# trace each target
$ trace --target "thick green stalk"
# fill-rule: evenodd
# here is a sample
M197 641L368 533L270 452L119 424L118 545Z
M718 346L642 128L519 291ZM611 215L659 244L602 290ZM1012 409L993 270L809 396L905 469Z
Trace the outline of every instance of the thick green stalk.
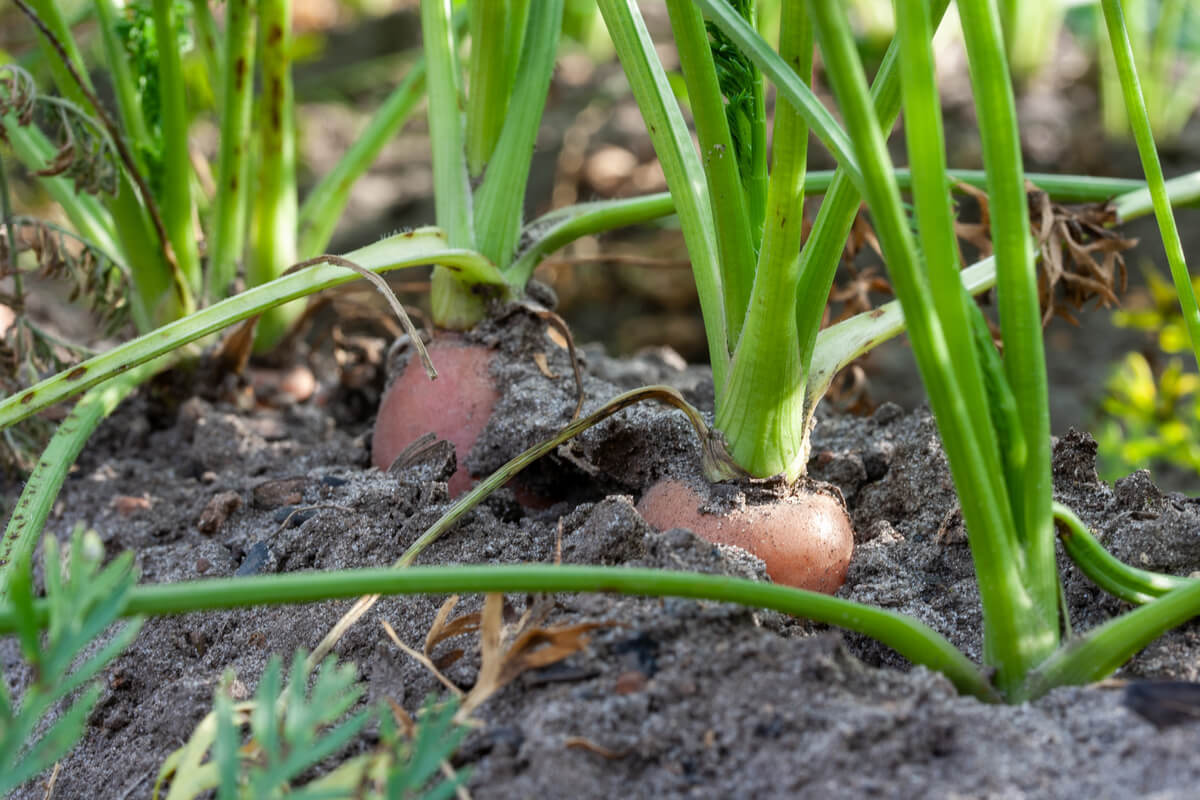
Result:
M255 199L251 243L251 256L247 265L247 284L253 287L272 281L297 260L297 201L294 102L291 74L291 0L259 0L258 37L263 86L257 123L260 129L258 161L259 175L254 194ZM282 338L303 309L302 303L273 309L259 320L255 341L256 350L270 349Z
M475 225L477 249L503 270L512 262L520 235L525 193L537 136L554 68L563 10L563 0L541 0L536 14L529 15L513 92L504 123L482 183L475 195ZM490 38L502 34L502 29L487 32Z
M1003 343L1005 374L1014 396L1028 454L1027 467L1021 471L1019 484L1007 487L1022 510L1016 526L1026 552L1026 585L1032 594L1045 631L1058 630L1058 578L1055 557L1055 539L1051 509L1052 496L1049 409L1042 327L1015 102L996 10L992 0L964 0L957 5L962 24L988 176L988 190L992 241L996 257L999 316ZM1045 656L1057 642L1039 639Z
M304 200L299 212L299 255L303 258L311 258L325 251L345 207L355 181L364 174L386 145L404 125L420 100L424 97L426 78L425 60L421 57L410 69L402 82L390 94L372 116L367 125L332 170L325 174Z
M294 604L357 596L363 593L386 594L609 592L636 595L685 597L767 608L860 632L886 644L910 660L945 674L961 691L992 702L998 698L977 667L942 636L915 618L814 592L744 579L665 570L587 566L522 565L492 566L413 567L401 570L381 568L219 579L136 586L131 593L122 616L165 615L272 604ZM0 607L0 635L16 631L16 610L8 603ZM40 625L46 625L47 609L44 601L34 603L34 616Z
M452 30L449 0L421 0L420 8L424 50L427 69L428 122L431 142L437 224L445 231L452 247L475 248L474 213L464 146L464 132L460 114L460 93L459 68ZM470 287L445 270L434 267L430 297L435 324L445 328L467 329L485 316L484 301L471 293Z
M356 279L357 275L340 266L325 264L307 268L282 276L271 282L245 291L116 347L77 366L47 379L24 391L0 400L0 430L122 372L275 306ZM448 247L444 235L435 228L424 228L393 236L347 254L345 258L365 268L378 272L437 263L457 272L473 283L505 287L504 278L492 264L476 252Z
M174 47L176 22L172 0L153 0L153 17L158 41L164 45L159 48L159 101L162 112L163 156L163 195L160 202L163 220L180 271L191 295L198 295L202 288L196 231L193 226L192 171L188 143L188 115L180 52Z
M976 430L989 421L974 419L968 413L946 342L946 336L968 337L969 331L944 331L934 309L926 283L920 279L920 261L896 183L880 125L872 109L865 78L844 10L836 0L812 0L811 7L822 54L863 173L866 196L898 298L903 306L914 353L932 405L959 495L978 577L985 622L985 658L997 670L996 683L1005 695L1019 686L1029 668L1054 646L1056 630L1046 630L1022 579L1020 552L1006 502L997 488L1001 477L987 468Z
M961 288L958 244L955 232L955 218L946 179L945 144L938 87L935 75L932 45L933 27L925 0L899 0L896 4L897 40L900 44L900 70L907 150L913 176L912 187L925 273L922 278L929 289L936 315L945 331L967 331L971 325L965 304L974 302ZM946 340L949 356L958 374L958 385L968 417L975 420L988 420L991 414L983 373L973 337L947 335ZM991 474L1006 474L1000 470L1024 468L1019 464L1009 464L1002 456L998 439L991 425L978 425L979 454ZM1021 510L1013 507L1005 481L996 481L993 490L1007 502L1016 520Z
M466 120L466 152L470 173L474 178L480 176L490 161L505 124L519 61L523 56L523 41L526 34L530 0L474 0L467 4L471 48L468 66L468 98Z
M695 124L712 212L712 224L715 231L722 281L729 350L737 345L754 281L755 247L752 239L745 195L723 97L702 15L693 0L667 0L667 7Z
M158 360L141 365L93 388L82 396L70 413L58 426L27 480L0 542L0 601L7 599L10 580L14 569L31 557L63 482L85 444L98 426L133 389L164 366L163 361Z
M219 77L222 83L221 95L220 138L217 169L217 189L213 206L206 292L210 298L223 298L235 277L237 265L243 251L249 190L246 181L250 153L254 63L255 30L252 0L228 0L226 7L225 47Z
M724 290L717 244L712 228L712 214L703 170L662 65L634 0L598 0L600 9L662 166L681 224L700 300L718 404L722 402L730 354L724 308Z
M783 97L775 108L773 163L768 185L765 224L745 325L735 351L723 402L717 407L715 424L725 434L731 454L741 467L759 478L782 473L790 481L804 472L810 444L804 407L806 365L801 363L795 305L798 281L807 151L808 128L801 114ZM800 2L782 8L779 55L805 80L811 81L813 38L806 9Z
M1194 356L1200 365L1200 312L1192 285L1157 153L1145 102L1141 91L1129 37L1119 0L1102 0L1102 8L1124 97L1125 105L1147 181L1173 280L1180 302Z
M216 107L221 107L223 103L224 86L218 82L218 76L222 75L221 66L223 49L221 39L208 0L192 0L194 31L196 46L200 51L210 78Z

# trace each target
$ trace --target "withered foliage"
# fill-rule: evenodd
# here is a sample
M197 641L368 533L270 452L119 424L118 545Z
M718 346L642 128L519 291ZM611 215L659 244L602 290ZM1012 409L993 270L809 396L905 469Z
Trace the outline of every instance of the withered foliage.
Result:
M472 712L498 691L524 672L552 665L587 647L589 631L613 624L605 622L592 622L542 627L554 606L553 598L541 595L535 597L525 612L518 617L500 594L487 594L482 611L451 617L459 598L453 595L443 604L429 630L421 654L393 639L404 650L433 672L440 681L449 686L453 685L441 671L462 658L466 651L457 647L435 656L435 649L445 641L467 634L479 633L480 670L473 686L462 698L458 719L466 720Z
M0 221L0 280L12 277L17 258L26 252L33 255L34 266L20 271L23 277L34 276L66 282L70 301L82 300L107 336L115 334L128 320L127 275L108 257L80 240L71 233L52 224L23 217L14 217L10 226ZM14 281L12 291L0 291L0 304L13 319L0 332L0 396L9 396L50 375L68 368L90 354L87 350L52 334L33 323L25 314L25 296L15 288L21 285ZM6 430L0 438L0 470L14 475L28 472L53 429L52 420L43 415ZM10 229L16 238L15 252L8 239Z
M1026 185L1032 231L1039 246L1038 290L1044 325L1057 315L1074 324L1079 324L1073 313L1095 298L1099 307L1119 306L1118 295L1126 290L1127 270L1123 253L1136 245L1138 240L1121 236L1113 227L1117 221L1114 205L1110 202L1075 205L1054 203L1046 193L1027 181ZM987 195L980 189L960 183L957 189L974 197L979 204L980 221L976 223L956 223L956 232L959 238L977 248L981 258L992 254L992 246L989 234L990 216Z
M0 116L12 115L18 127L35 129L38 136L44 136L54 145L55 151L44 166L33 173L38 176L49 177L61 176L72 181L76 191L92 194L113 194L117 191L120 172L119 156L113 141L101 123L73 103L60 97L39 94L30 73L13 64L0 65ZM0 126L0 142L11 144L5 127Z

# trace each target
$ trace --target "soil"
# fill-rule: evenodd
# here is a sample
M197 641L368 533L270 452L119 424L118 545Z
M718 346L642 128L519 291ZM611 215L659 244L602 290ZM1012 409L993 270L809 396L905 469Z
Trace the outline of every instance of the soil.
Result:
M551 667L526 672L483 704L454 764L470 767L469 791L476 798L794 796L1191 797L1200 781L1196 723L1158 728L1127 707L1119 682L1057 690L1033 703L1001 708L958 696L947 681L869 640L778 614L717 603L595 595L558 595L546 623L603 622L586 649ZM79 520L98 530L110 553L132 549L144 582L389 564L447 507L448 462L434 459L391 474L369 467L369 405L319 368L322 388L310 402L249 410L196 395L173 407L167 395L144 390L125 403L93 438L65 487L47 532L63 541ZM654 532L633 509L639 492L662 475L689 476L697 469L694 436L680 412L647 405L622 412L531 468L526 480L554 505L531 511L507 489L494 494L421 556L422 564L552 562L560 539L563 562L651 566L766 579L761 562L740 550L707 544L685 530ZM979 660L981 620L969 552L937 432L928 412L885 403L869 418L822 414L816 428L810 474L840 489L855 522L859 545L842 596L913 614ZM56 797L147 797L163 758L183 744L211 705L214 687L228 669L252 692L269 654L314 647L349 604L334 602L302 607L262 608L149 620L133 645L104 672L104 692L79 746L63 760ZM1200 504L1156 489L1144 472L1109 486L1096 479L1092 439L1074 430L1055 441L1055 495L1075 509L1117 556L1142 567L1184 575L1200 569ZM502 350L495 372L504 397L468 464L476 471L489 470L566 422L576 399L567 353L546 334L544 324L516 311L472 334ZM343 638L337 653L357 664L369 701L391 698L414 713L428 694L445 692L431 673L393 645L379 625L386 619L405 643L419 648L444 597L385 598ZM711 377L665 349L618 361L584 348L586 410L632 385L665 381L711 412ZM1200 626L1193 622L1161 638L1124 667L1118 678L1200 680ZM1125 609L1064 563L1066 597L1075 631L1084 631ZM463 688L474 684L479 663L476 643L460 639L468 654L445 671ZM0 661L12 689L27 680L12 639L0 642ZM45 788L33 783L14 797L41 798ZM509 597L518 613L533 599ZM459 608L478 609L480 598L465 598ZM728 502L746 501L730 488Z

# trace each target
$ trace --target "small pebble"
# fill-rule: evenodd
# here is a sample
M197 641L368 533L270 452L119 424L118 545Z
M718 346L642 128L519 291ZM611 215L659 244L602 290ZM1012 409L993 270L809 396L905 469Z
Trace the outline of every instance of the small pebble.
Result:
M242 577L254 575L267 571L268 564L272 559L272 554L266 541L259 541L250 546L242 563L235 572L235 576Z

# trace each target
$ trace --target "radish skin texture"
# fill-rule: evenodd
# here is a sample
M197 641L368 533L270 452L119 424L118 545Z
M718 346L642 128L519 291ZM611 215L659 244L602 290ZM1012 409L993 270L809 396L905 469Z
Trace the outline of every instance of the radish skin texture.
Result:
M473 479L465 466L468 453L486 426L499 396L490 373L493 351L484 346L467 343L457 336L445 334L438 337L428 348L439 375L436 380L429 380L415 354L402 373L389 386L382 400L372 439L372 462L385 471L403 450L423 435L431 433L454 444L458 468L448 481L450 497L459 496L472 485Z
M839 501L825 494L807 493L761 505L748 505L725 514L701 513L700 508L705 502L701 495L683 482L668 479L656 483L643 496L636 507L646 521L659 530L684 528L715 544L733 545L746 550L764 561L769 576L777 583L804 589L832 594L844 583L853 549L853 529L847 513Z

